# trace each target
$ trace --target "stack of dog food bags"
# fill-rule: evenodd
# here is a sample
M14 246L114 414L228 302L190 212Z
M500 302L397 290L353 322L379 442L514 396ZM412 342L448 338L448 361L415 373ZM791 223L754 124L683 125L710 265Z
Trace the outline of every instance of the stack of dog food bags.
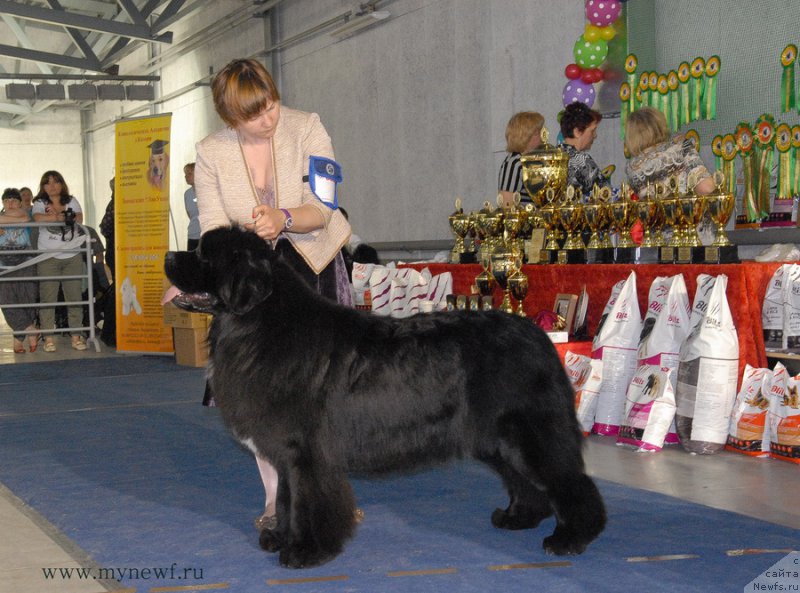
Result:
M576 413L583 433L586 437L590 432L594 422L598 399L599 390L602 382L602 360L595 359L582 355L567 351L564 363L566 372L572 384L575 395L575 403Z
M738 338L726 296L727 280L726 275L719 275L714 282L703 318L693 330L681 348L676 389L676 426L680 442L688 452L702 454L712 454L722 449L727 441L730 415L736 395L739 355Z
M417 314L423 301L432 301L434 310L444 310L446 306L446 295L452 293L452 273L446 272L433 276L428 268L424 268L421 272L411 268L396 269L393 264L386 266L355 263L352 274L355 297L354 301L358 309L360 303L367 303L364 295L368 294L372 312L378 315L402 318Z
M736 398L731 416L729 434L725 449L759 457L769 455L770 442L768 414L771 397L769 393L772 371L764 368L756 368L746 365L742 378L742 384Z
M637 370L628 388L619 443L636 446L643 450L660 450L665 442L678 443L678 438L673 424L675 409L674 389L675 385L674 371L678 368L680 347L689 334L690 324L689 300L683 274L670 277L657 277L651 285L648 296L648 307L639 341ZM648 439L641 439L646 432Z
M602 360L602 378L593 428L594 432L604 435L617 435L621 424L627 388L636 369L638 344L642 323L637 296L635 272L631 272L626 280L614 286L601 318L600 323L592 344L592 358Z
M786 373L783 393L772 389L773 400L770 404L769 413L771 434L770 455L773 458L800 464L800 397L799 393L800 385L800 375L792 376ZM775 364L776 373L780 363Z
M762 308L762 324L764 335L765 346L768 351L800 351L800 265L794 264L783 264L775 271L768 284Z

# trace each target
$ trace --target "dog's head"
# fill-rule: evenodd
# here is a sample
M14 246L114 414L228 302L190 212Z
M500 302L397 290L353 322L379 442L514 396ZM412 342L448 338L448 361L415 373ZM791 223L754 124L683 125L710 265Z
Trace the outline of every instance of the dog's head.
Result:
M254 233L235 228L216 228L204 234L196 251L190 252L167 252L165 259L165 274L179 293L167 296L166 300L185 310L201 312L218 312L225 311L238 315L244 315L263 302L272 294L272 265L275 255L270 246Z

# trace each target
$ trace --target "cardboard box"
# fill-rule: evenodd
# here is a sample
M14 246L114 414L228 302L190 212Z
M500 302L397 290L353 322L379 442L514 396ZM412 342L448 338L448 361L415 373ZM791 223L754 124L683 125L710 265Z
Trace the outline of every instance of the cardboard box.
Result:
M175 328L207 329L211 321L211 315L203 313L194 313L183 310L169 303L163 306L163 320L165 325Z
M199 367L204 367L208 361L209 351L207 340L208 331L207 327L201 328L189 328L175 327L173 330L173 337L176 359L177 364L186 366Z

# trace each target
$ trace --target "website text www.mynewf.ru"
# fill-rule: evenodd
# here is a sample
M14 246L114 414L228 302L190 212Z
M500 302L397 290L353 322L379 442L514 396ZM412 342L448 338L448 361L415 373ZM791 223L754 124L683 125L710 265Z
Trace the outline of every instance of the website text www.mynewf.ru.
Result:
M92 568L82 567L78 568L70 567L41 567L45 580L116 580L120 581L145 580L203 580L203 568L185 567L178 567L177 563L173 563L170 567L104 567Z

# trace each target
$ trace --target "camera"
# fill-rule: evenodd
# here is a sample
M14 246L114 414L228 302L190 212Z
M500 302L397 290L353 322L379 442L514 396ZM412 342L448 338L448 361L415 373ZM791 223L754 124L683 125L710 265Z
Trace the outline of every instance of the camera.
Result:
M75 235L76 214L72 208L67 208L63 211L65 226L61 230L61 241L71 241Z
M67 226L74 226L76 219L76 214L72 208L67 208L64 212L64 221Z

